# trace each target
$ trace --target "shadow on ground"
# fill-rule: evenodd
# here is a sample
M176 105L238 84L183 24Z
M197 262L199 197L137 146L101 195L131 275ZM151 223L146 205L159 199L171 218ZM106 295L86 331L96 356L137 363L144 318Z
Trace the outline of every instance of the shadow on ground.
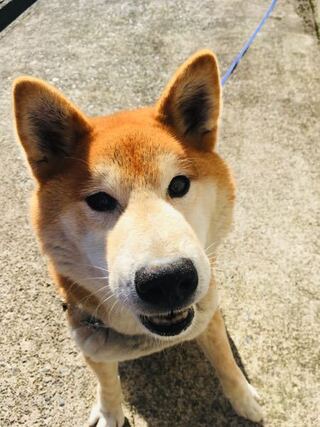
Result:
M144 358L122 364L120 368L120 373L126 402L130 405L132 414L139 414L149 427L185 427L189 426L202 427L214 426L219 427L234 427L239 426L246 427L261 426L261 424L253 423L237 416L224 396L215 373L200 351L195 343L184 343L184 344ZM238 352L232 342L233 349L237 362L245 373L244 367Z

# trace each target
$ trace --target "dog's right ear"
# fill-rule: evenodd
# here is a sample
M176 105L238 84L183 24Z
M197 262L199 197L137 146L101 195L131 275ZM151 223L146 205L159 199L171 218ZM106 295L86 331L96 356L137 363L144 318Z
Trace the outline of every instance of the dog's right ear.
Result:
M202 50L190 57L177 71L165 89L156 106L156 119L166 126L185 144L190 145L199 150L207 150L211 151L216 146L218 124L221 110L221 88L219 72L217 60L214 54L210 51L206 50Z
M13 87L14 111L17 134L26 154L33 173L37 180L41 182L46 180L53 176L61 169L65 159L72 154L76 144L86 136L90 131L90 126L82 113L54 88L40 80L28 77L21 77L16 80Z

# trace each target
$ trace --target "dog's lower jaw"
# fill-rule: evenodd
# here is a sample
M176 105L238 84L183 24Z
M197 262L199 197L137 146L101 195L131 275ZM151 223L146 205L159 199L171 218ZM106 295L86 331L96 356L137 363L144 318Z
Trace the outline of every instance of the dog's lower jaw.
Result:
M71 329L71 335L79 348L85 356L90 358L94 362L99 363L120 362L135 359L164 349L175 344L175 342L154 340L148 335L141 335L133 336L121 334L114 330L103 327L92 328L94 327L80 325L79 327Z
M142 327L142 333L134 335L119 332L111 327L107 324L102 323L93 324L87 321L89 315L80 307L76 305L70 305L68 309L68 316L70 327L71 335L78 347L86 357L90 357L93 361L102 363L115 361L118 362L135 359L147 355L157 352L184 341L188 341L194 339L204 331L208 325L218 305L218 299L214 284L213 282L204 298L192 306L194 310L194 317L191 325L184 331L178 335L165 337L154 334ZM140 322L137 316L137 322Z
M195 336L168 337L161 340L148 334L132 336L122 334L110 328L103 326L96 326L80 325L77 327L73 326L71 329L71 335L80 350L81 350L85 357L89 357L94 362L99 363L120 362L134 359L164 350L164 349L175 345L180 342L190 340L195 338Z

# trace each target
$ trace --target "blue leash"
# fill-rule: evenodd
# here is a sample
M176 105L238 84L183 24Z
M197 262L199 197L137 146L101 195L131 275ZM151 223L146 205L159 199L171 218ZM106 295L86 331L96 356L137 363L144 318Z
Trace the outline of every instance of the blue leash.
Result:
M227 81L236 68L239 63L251 45L255 39L257 35L269 17L274 8L276 4L277 0L272 0L272 1L269 7L256 29L247 41L233 61L232 63L226 72L223 76L221 82L222 86L224 86Z

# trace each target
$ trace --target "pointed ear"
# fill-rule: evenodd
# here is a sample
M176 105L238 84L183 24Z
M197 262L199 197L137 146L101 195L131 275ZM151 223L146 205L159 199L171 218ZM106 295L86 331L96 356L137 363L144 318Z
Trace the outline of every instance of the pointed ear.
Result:
M218 123L221 109L221 92L220 77L216 58L213 53L207 50L203 50L194 55L178 69L176 73L167 86L156 106L157 112L157 119L172 130L180 139L198 149L202 150L212 150L216 144Z
M90 128L84 116L68 101L56 89L40 80L28 77L21 77L14 82L13 92L14 104L14 111L17 134L22 145L25 151L34 176L40 181L44 181L53 176L61 170L67 157L71 155L76 145L84 136L90 132Z

